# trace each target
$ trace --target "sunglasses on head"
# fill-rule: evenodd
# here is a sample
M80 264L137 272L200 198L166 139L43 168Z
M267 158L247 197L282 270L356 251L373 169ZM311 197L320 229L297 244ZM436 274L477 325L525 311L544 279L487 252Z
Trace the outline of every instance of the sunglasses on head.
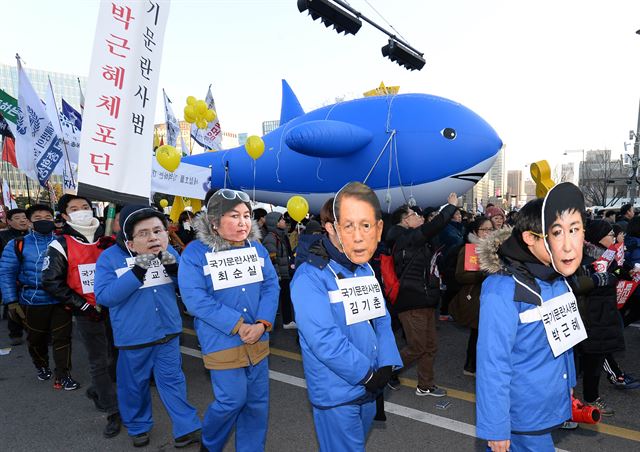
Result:
M243 202L250 202L250 198L245 192L229 189L220 189L214 194L218 196L218 194L228 200L233 200L237 198Z

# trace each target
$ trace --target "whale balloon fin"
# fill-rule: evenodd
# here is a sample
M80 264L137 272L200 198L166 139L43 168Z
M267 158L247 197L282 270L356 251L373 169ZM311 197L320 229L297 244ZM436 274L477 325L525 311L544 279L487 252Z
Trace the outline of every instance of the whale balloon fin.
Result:
M291 88L283 78L282 83L282 100L281 109L280 126L282 126L289 121L305 114L296 96Z
M316 120L299 124L287 131L285 138L285 142L289 148L301 154L316 157L339 157L357 152L367 146L373 137L370 131L361 127L346 122L331 120Z

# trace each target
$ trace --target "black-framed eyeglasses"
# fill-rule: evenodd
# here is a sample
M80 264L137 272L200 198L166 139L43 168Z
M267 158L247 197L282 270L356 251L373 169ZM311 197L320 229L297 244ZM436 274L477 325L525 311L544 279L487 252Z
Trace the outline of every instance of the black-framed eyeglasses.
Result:
M233 200L237 198L244 202L250 202L250 198L245 192L236 190L228 189L220 189L214 194L218 196L218 194L228 200Z

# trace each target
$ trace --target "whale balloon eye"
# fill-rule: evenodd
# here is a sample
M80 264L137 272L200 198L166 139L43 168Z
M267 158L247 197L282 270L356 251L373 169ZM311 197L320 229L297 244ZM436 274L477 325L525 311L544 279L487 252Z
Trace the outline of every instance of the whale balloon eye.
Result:
M443 134L441 135L447 139L452 140L454 140L455 139L457 135L455 130L452 128L445 128L439 133Z

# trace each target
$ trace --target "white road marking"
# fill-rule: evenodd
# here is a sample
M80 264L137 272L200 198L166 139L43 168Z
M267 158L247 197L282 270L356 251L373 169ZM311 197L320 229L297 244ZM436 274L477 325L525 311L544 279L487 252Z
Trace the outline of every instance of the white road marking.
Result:
M427 424L473 437L476 437L476 431L475 426L462 422L429 413L386 401L385 402L385 412L397 415ZM305 379L272 370L269 370L270 379L302 388L307 388ZM199 358L202 356L200 351L182 346L180 348L182 353ZM556 452L568 452L568 451L556 448Z

